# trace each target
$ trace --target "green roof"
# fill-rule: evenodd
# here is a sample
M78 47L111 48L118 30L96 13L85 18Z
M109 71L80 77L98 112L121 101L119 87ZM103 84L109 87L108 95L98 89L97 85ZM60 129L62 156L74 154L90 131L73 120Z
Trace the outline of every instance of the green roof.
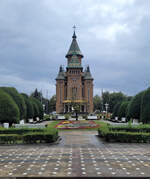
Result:
M73 39L71 45L67 54L66 53L66 57L73 55L79 55L83 57L83 55L79 48L78 44L76 40L76 36L75 31L72 37Z

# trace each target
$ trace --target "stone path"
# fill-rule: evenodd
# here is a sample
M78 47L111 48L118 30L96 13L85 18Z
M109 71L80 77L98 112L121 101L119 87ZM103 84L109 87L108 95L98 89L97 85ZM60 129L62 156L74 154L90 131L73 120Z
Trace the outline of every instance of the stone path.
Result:
M133 176L139 177L146 176L150 176L150 144L133 144L111 143L106 143L97 137L97 131L77 131L64 131L60 132L61 138L62 136L62 141L57 145L42 144L38 145L22 145L4 146L0 146L0 177L13 176L15 177L20 176L30 176L35 177L52 176L65 176L80 177L90 176L94 177L103 176L103 177L108 176L108 177L113 176Z

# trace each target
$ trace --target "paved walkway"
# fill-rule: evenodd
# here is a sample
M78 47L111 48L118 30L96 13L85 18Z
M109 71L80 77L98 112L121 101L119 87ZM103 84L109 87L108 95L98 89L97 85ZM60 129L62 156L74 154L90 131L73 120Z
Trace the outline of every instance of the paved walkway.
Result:
M94 131L81 131L77 130L75 131L64 131L60 132L60 136L62 137L62 141L57 145L44 144L36 145L22 145L4 146L0 146L0 177L13 176L15 177L20 176L34 176L38 177L49 176L73 176L79 177L90 176L94 177L103 176L103 177L108 176L108 177L113 176L134 176L139 177L146 176L150 176L150 144L130 144L112 143L108 143L104 142L96 136L98 132Z

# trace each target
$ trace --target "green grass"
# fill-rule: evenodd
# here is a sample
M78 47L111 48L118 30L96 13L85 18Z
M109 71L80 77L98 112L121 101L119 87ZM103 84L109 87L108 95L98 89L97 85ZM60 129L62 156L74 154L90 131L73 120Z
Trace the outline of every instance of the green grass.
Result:
M107 125L107 123L106 122L102 122L99 120L94 120L95 123L100 125L101 126Z
M53 128L61 121L54 121L50 123L49 122L48 127Z

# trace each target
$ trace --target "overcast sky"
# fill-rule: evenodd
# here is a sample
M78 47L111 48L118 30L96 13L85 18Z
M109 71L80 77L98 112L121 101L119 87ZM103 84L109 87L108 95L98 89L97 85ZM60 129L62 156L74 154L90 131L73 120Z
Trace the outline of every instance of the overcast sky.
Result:
M150 0L70 0L72 1L64 0L0 0L0 86L11 86L16 87L19 92L23 92L30 94L36 87L43 92L45 97L48 90L48 98L55 94L55 79L57 75L60 64L66 67L67 61L65 57L72 40L73 28L74 23L77 27L76 30L77 40L84 57L82 61L83 67L90 65L91 72L94 79L94 94L101 94L101 89L112 91L121 91L128 95L134 95L140 91L145 89L150 86Z

